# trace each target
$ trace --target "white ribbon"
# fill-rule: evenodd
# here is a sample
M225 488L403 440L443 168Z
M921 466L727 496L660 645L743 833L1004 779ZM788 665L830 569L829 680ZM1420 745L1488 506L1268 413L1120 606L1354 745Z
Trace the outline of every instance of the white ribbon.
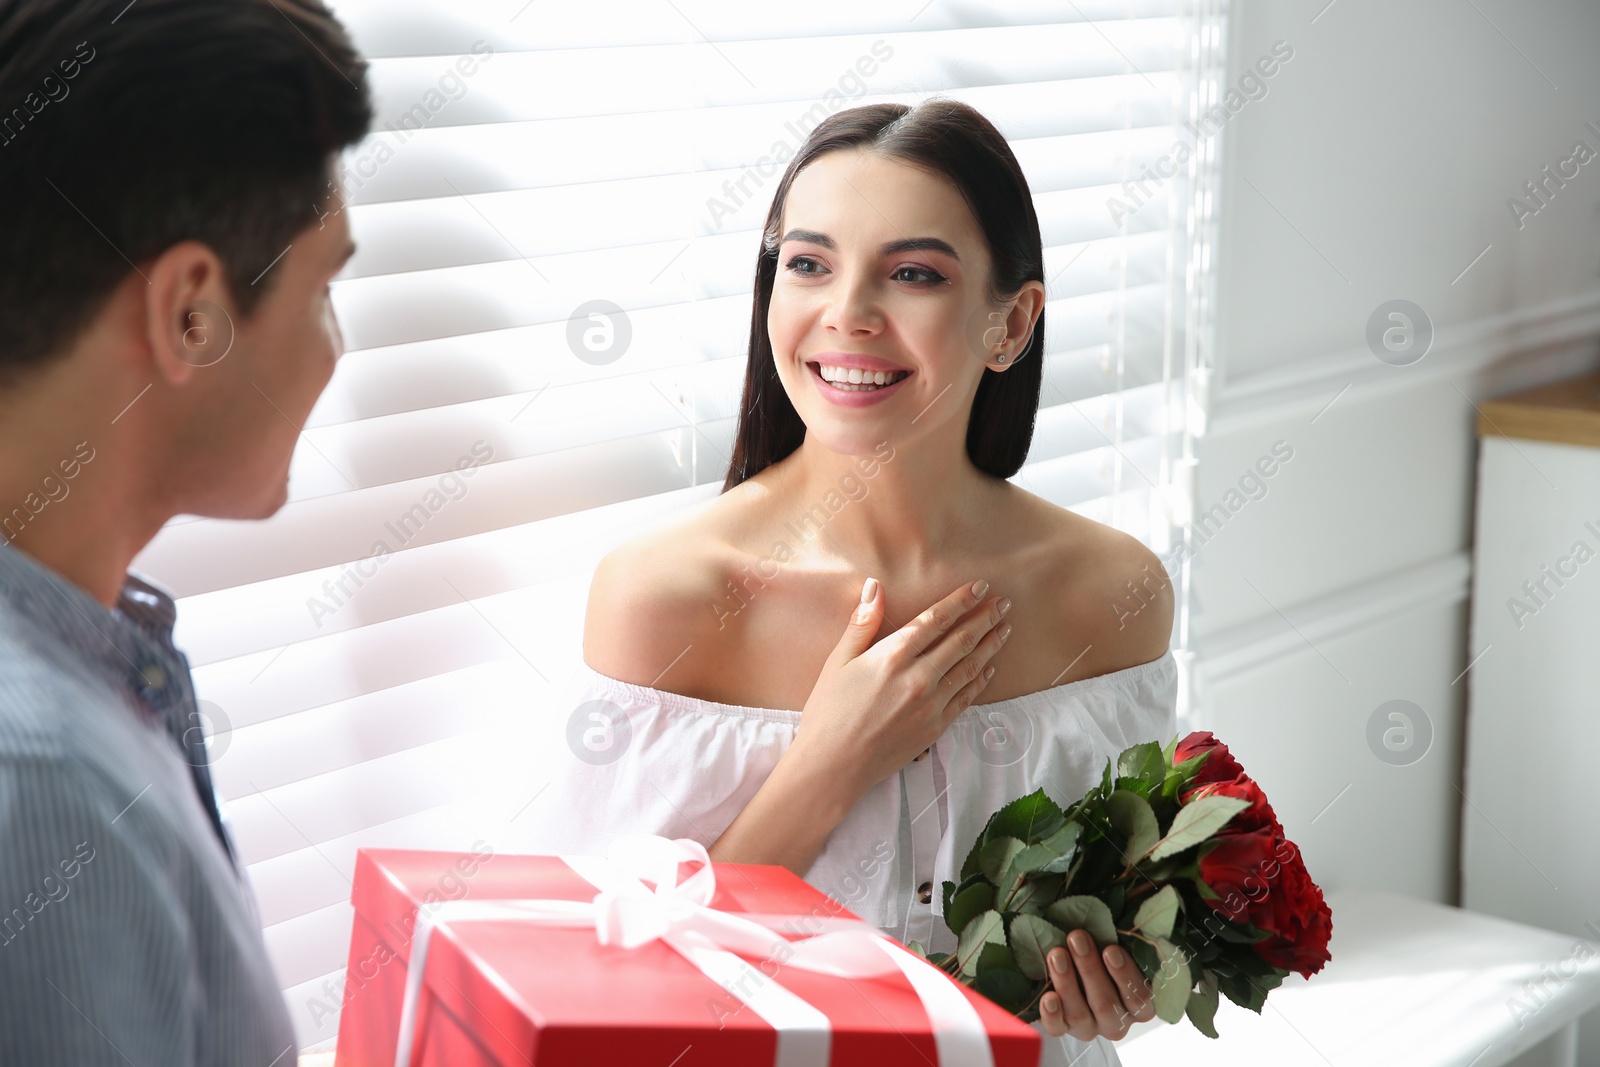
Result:
M413 938L396 1052L395 1067L412 1067L414 1038L429 944L434 929L462 922L514 920L538 925L595 928L599 944L633 948L658 939L671 946L727 992L743 1002L777 1031L776 1067L826 1067L830 1057L831 1025L826 1015L734 954L771 958L783 965L849 979L904 973L928 1014L940 1063L994 1067L988 1036L975 1009L949 977L862 920L831 920L824 925L842 928L792 943L769 927L809 917L726 913L708 906L716 887L707 849L691 839L672 839L651 835L626 835L613 842L606 857L561 855L560 859L600 890L590 902L552 899L445 902L420 908ZM679 862L700 861L701 868L680 884L676 875ZM655 883L653 893L642 881Z

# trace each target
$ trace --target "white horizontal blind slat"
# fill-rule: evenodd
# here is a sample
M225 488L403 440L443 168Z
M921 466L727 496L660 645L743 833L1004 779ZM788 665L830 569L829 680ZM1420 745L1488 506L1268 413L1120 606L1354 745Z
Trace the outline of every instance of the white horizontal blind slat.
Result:
M753 130L757 134L726 144L707 135L698 141L699 157L689 157L685 132L655 113L454 126L431 119L419 127L380 128L347 155L346 196L355 204L657 177L691 171L756 169L770 183L777 171L762 159L791 153L827 110L819 101L767 107L754 123L735 108L719 109L718 120L734 133ZM945 90L940 94L980 109L1008 138L1021 142L1052 137L1118 133L1170 124L1174 117L1171 86L1134 73L1048 82ZM839 101L840 106L882 102L915 102L920 90L875 90L859 98ZM771 195L755 200L763 211Z
M502 51L531 51L640 46L674 42L826 38L833 35L905 32L909 19L923 33L982 27L1045 27L1063 23L1104 22L1171 16L1177 5L1171 0L980 0L951 4L940 1L922 6L866 5L850 0L824 0L797 8L757 5L732 6L712 0L678 0L670 6L654 0L608 0L602 19L583 7L531 6L524 0L480 0L468 8L443 6L436 0L339 0L333 5L365 56L382 57L466 52L479 39Z
M475 42L460 54L375 60L369 69L379 130L577 117L595 118L653 113L690 139L719 125L718 108L774 103L802 111L832 95L855 98L875 83L889 83L896 89L937 84L945 91L1126 75L1130 61L1149 89L1159 91L1177 65L1171 19L1118 20L1106 27L1073 24L716 43L696 43L536 52L496 52L485 42ZM589 88L575 100L569 90L575 83ZM963 57L959 66L946 61L951 54Z

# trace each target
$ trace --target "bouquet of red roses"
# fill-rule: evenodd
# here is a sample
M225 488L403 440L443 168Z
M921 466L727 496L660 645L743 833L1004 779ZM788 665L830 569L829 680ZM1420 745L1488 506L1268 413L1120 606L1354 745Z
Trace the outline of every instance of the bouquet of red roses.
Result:
M1039 790L993 813L962 865L960 883L943 882L943 917L958 939L956 952L927 954L916 942L911 948L1029 1023L1039 1018L1038 999L1049 986L1046 957L1073 929L1086 929L1101 947L1120 942L1151 984L1157 1017L1174 1024L1186 1016L1205 1035L1216 1038L1213 1020L1220 994L1258 1013L1270 992L1291 970L1309 978L1327 962L1332 915L1259 787L1211 732L1196 732L1163 748L1152 742L1131 747L1107 765L1101 784L1065 810Z

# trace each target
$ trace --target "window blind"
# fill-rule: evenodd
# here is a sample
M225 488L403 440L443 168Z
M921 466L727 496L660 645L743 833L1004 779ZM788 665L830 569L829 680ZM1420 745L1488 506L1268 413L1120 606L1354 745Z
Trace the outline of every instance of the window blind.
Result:
M1131 213L1110 206L1169 149L1195 95L1195 45L1206 26L1178 0L917 0L904 4L816 3L799 8L691 0L624 0L591 6L430 0L338 0L333 5L370 61L378 118L371 136L345 156L347 208L359 251L333 286L348 353L302 431L286 506L265 523L176 517L134 563L180 596L178 639L190 656L212 736L215 779L260 903L267 941L304 1045L330 1044L343 1000L361 992L344 974L356 847L464 848L515 840L516 817L538 800L542 720L567 713L545 699L579 662L585 594L597 560L641 525L716 496L727 468L742 380L758 234L784 162L821 117L860 103L955 97L981 110L1006 136L1028 177L1044 237L1048 293L1045 382L1033 445L1016 484L1167 550L1182 516L1193 248L1193 165L1150 185ZM597 360L571 338L594 322L627 335L619 356Z

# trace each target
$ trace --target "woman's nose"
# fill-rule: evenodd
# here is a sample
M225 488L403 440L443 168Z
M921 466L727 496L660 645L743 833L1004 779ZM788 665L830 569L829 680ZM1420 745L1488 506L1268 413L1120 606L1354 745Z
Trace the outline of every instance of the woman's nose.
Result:
M829 298L822 319L822 326L850 335L878 332L882 325L882 314L877 302L877 295L869 279L846 275L840 278Z

